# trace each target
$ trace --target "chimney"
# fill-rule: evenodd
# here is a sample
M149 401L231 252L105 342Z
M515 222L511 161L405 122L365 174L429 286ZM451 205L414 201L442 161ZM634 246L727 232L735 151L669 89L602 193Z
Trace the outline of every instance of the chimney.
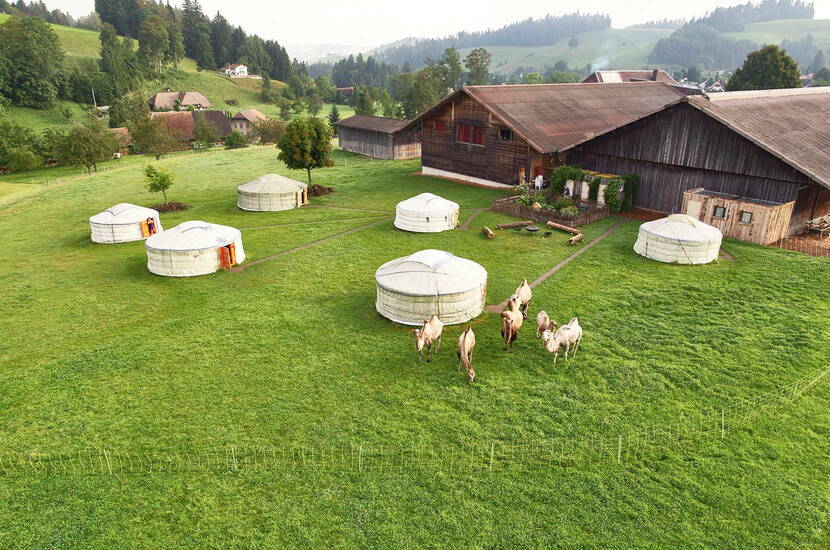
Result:
M657 81L658 79L659 69L653 69L652 74L652 79L653 81Z

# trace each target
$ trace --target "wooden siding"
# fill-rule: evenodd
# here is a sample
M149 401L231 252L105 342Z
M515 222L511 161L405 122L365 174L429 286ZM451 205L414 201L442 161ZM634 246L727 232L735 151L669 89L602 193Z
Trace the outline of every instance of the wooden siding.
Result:
M511 141L501 141L499 133L501 129L507 129L486 109L470 97L462 95L428 116L422 121L421 144L422 165L505 184L519 184L520 169L524 169L527 176L529 172L530 147L524 140L514 134ZM457 124L467 124L485 128L484 145L475 145L455 142ZM446 130L442 132L435 129L435 122L443 123Z
M339 147L344 150L384 160L417 158L420 154L420 140L417 132L411 131L404 131L393 134L340 126L338 131Z
M638 174L642 180L634 206L662 212L680 211L683 200L683 191L695 188L781 203L796 201L790 232L803 227L805 211L813 209L811 198L818 188L809 178L725 126L686 104L682 103L601 136L568 152L568 161L585 169L618 174Z
M757 202L744 200L740 198L726 197L694 192L701 190L685 191L682 211L693 216L696 209L698 219L721 230L725 236L764 245L772 244L787 236L794 204L792 201L784 204L761 204ZM748 212L753 215L750 223L741 222L741 212ZM724 207L725 211L721 219L714 216L716 206Z

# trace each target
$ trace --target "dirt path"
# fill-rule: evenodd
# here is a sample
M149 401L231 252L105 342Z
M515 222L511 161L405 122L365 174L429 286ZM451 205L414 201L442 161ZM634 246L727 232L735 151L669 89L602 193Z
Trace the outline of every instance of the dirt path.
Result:
M463 224L460 229L465 231L469 229L471 222L483 211L488 209L486 208L478 208L473 211Z
M296 251L311 247L318 244L359 231L389 221L391 218L385 217L377 221L354 228L332 235L317 240L309 243L297 246L258 260L240 265L228 270L232 273L240 272L250 267L276 258Z
M567 258L557 264L541 276L530 283L530 287L533 288L539 285L576 258L603 240L620 226L624 222L620 219L603 233L592 240ZM509 298L496 305L490 305L486 307L487 311L498 313L505 310Z

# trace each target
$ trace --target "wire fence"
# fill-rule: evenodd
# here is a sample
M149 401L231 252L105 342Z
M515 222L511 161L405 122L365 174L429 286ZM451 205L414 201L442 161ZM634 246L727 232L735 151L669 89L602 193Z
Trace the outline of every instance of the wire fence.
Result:
M647 427L635 430L589 436L515 442L486 441L459 445L392 445L357 443L333 447L311 445L292 447L232 445L222 447L185 450L90 448L64 453L0 453L0 474L42 474L111 475L198 471L230 472L250 469L291 470L307 469L336 472L395 472L424 468L459 472L547 466L573 467L592 464L619 464L636 463L701 440L726 438L732 431L768 416L772 411L794 402L812 390L830 374L830 367L755 398L740 400L727 407L686 416L680 422Z

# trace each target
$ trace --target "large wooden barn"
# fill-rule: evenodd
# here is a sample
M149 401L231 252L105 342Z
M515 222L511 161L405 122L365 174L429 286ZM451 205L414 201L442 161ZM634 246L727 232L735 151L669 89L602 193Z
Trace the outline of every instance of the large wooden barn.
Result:
M340 148L345 150L380 159L406 159L417 158L421 153L420 139L417 131L413 129L406 129L411 121L364 115L355 115L336 122Z
M514 185L526 181L561 164L567 150L598 135L657 110L683 96L684 89L658 82L586 84L554 84L464 87L449 96L411 122L406 129L421 132L422 170L424 174L452 178L491 186Z
M788 213L787 219L775 221L789 234L800 232L809 220L830 213L830 123L830 87L749 92L732 92L682 98L653 113L581 144L568 152L567 162L587 169L616 174L637 174L642 179L634 206L661 212L681 211L693 207L693 214L725 229L725 234L763 243L771 240L768 229L749 227L756 222L767 223L783 211ZM713 202L709 211L700 209L700 200L684 201L684 192L695 189L718 198L723 204ZM763 216L740 204L760 202L774 208Z

